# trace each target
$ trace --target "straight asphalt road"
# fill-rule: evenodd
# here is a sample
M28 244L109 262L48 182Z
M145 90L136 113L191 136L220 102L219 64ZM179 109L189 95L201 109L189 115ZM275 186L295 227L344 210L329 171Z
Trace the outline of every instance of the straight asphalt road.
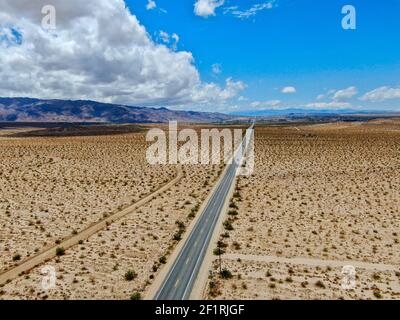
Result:
M158 300L185 300L189 298L204 258L218 220L224 206L225 201L229 193L230 188L235 181L236 171L239 165L236 161L232 161L218 185L205 208L170 270L160 288L153 299ZM244 141L248 141L246 137L242 143L246 144ZM253 124L250 128L252 130Z

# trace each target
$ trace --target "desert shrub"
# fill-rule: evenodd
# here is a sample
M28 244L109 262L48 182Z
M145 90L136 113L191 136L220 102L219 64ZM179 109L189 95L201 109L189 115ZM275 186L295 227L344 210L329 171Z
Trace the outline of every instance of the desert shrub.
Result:
M180 241L182 239L182 235L185 231L185 227L186 228L184 223L178 220L179 221L176 221L177 226L178 224L178 231L174 234L173 239L173 240Z
M177 220L176 223L176 224L180 230L184 230L185 228L185 224L181 221Z
M188 216L189 219L193 219L195 217L196 213L192 211L191 211Z
M124 277L126 281L130 281L134 280L137 276L137 275L133 270L129 270L125 273Z
M180 232L178 232L174 234L173 239L173 240L178 241L180 241L182 238L182 236Z
M14 261L19 261L21 259L21 255L19 254L15 254L12 259Z
M228 213L228 215L235 216L239 215L238 214L238 211L236 210L230 210Z
M212 280L209 283L209 292L210 296L214 297L218 296L218 285L216 281Z
M167 262L167 258L164 256L163 256L159 258L159 262L162 264L165 264Z
M233 202L231 202L229 206L229 207L234 209L238 209L238 206Z
M221 248L216 248L213 250L213 254L217 256L220 255L224 254L226 252Z
M65 253L65 249L63 247L60 247L56 248L56 255L59 256L63 256Z
M241 248L240 244L239 243L235 241L232 245L235 250L240 250Z
M380 279L380 275L378 273L374 273L372 276L373 279L375 280L379 280Z
M225 279L229 279L233 277L232 273L227 269L225 268L221 271L220 276L221 274L221 278Z
M141 300L141 294L138 292L134 292L131 296L131 300Z
M233 230L234 229L230 220L226 220L223 224L224 228L229 231Z
M220 241L217 242L218 247L222 248L226 248L229 246L227 244L220 240Z

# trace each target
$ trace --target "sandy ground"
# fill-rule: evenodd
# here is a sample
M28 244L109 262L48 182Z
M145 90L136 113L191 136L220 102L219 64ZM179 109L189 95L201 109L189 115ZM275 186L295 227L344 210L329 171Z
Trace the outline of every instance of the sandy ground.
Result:
M144 135L125 136L97 138L93 137L84 138L30 139L0 139L0 191L1 195L0 206L1 225L0 244L0 271L9 268L37 252L42 248L60 241L111 214L133 203L174 177L175 169L171 167L162 169L148 165L142 151L145 146Z
M255 300L262 299L266 300L275 299L287 300L294 299L314 300L325 299L395 299L400 300L400 274L393 270L378 271L361 268L356 268L355 289L346 289L342 287L343 280L342 267L327 266L321 262L319 266L299 263L266 262L224 259L223 266L233 272L233 279L223 280L216 278L215 283L215 288L208 290L207 297L211 299L239 299Z
M9 160L2 163L3 167L8 164L8 172L4 168L2 178L9 183L1 191L9 196L7 204L13 203L1 213L5 216L11 215L5 224L5 232L1 234L1 244L8 250L3 258L4 268L20 262L11 260L16 251L23 259L36 248L42 249L46 244L70 235L73 229L78 232L85 226L109 213L120 210L165 183L176 175L176 166L148 166L145 157L144 134L132 134L127 136L105 137L1 140L0 145L5 151L2 156ZM49 260L1 287L0 298L5 299L130 299L135 292L142 296L165 263L179 241L174 237L180 230L184 231L191 222L222 170L220 166L183 165L183 177L177 184L131 213L98 232L85 241L67 250L64 255ZM42 284L44 277L41 272L44 265L55 268L57 280L55 288L44 290ZM8 190L17 190L17 186L29 191L12 193ZM31 172L33 168L40 168L36 176ZM130 271L133 279L126 279L125 275ZM16 154L24 155L20 161ZM18 160L18 167L11 160ZM6 172L13 176L7 179ZM34 221L32 225L28 223L30 219ZM41 231L40 226L44 226L45 230ZM38 192L32 192L36 186ZM49 232L51 237L45 236ZM40 219L40 224L35 222Z
M375 271L357 268L358 284L354 292L335 291L340 284L337 278L342 278L340 266L331 266L330 272L326 271L327 266L309 266L310 273L303 274L301 260L291 264L247 259L243 262L222 257L223 263L235 276L230 280L219 280L218 290L214 290L212 298L223 299L229 298L242 299L298 298L305 299L353 298L357 299L380 298L399 298L400 243L400 120L381 120L367 123L344 123L297 127L258 127L256 131L256 161L254 174L250 178L240 177L233 197L230 218L233 230L223 230L221 236L227 255L266 256L281 258L303 258L338 261L351 261L393 266L389 271ZM270 269L284 282L275 289L269 287L270 279L264 275ZM311 284L321 279L328 284L318 289L312 285L303 288L297 284L307 281ZM287 265L291 266L295 272L291 275L294 281L284 281L287 276ZM241 287L242 282L246 283L247 289L231 289ZM208 289L205 297L211 297Z

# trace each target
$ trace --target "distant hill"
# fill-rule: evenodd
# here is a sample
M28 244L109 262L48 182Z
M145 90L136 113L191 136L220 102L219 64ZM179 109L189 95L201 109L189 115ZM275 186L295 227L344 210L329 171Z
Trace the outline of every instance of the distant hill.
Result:
M186 111L180 111L170 110L166 108L157 108L139 107L115 104L111 104L80 100L75 101L69 100L46 100L27 98L0 98L0 121L5 122L92 122L123 123L154 123L167 122L173 120L184 122L220 122L234 119L234 116L217 113Z
M366 115L375 114L394 114L397 112L372 110L368 111L367 110L343 109L318 109L296 108L290 108L286 109L277 109L255 110L241 111L230 113L230 114L235 116L254 117L274 117L281 116L285 117L296 116L308 116L323 115L327 116L342 115L357 115L362 114Z

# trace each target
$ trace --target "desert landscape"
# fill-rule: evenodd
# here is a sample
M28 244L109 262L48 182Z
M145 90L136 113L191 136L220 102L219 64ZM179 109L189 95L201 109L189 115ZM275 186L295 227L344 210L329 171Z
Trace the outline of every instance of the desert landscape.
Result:
M0 293L2 299L129 299L132 295L141 296L159 270L166 262L175 245L180 241L188 224L192 221L222 169L216 166L152 166L147 164L145 134L141 132L124 135L93 137L35 138L0 138L2 194L1 213L2 222L1 243L1 272L12 268L39 253L47 247L56 246L58 255L1 286ZM88 227L130 206L175 178L178 173L182 176L168 190L113 223L107 223L106 227L66 251L62 246L64 240L79 234ZM49 265L55 268L57 275L57 285L54 289L45 291L41 288L42 268Z
M294 126L257 126L255 136L255 171L251 177L239 177L220 235L219 246L214 249L213 275L209 279L204 298L221 299L400 299L400 120L396 118L363 122L335 123ZM355 286L350 289L342 289L343 267L349 265L355 268ZM219 252L224 270L222 279L217 273L219 269Z
M219 233L219 245L211 244L213 260L203 299L400 299L400 206L400 119L385 119L371 121L257 126L255 132L255 171L250 177L239 176ZM147 165L145 131L137 128L131 132L113 128L113 133L96 136L82 134L82 128L64 131L67 136L60 136L59 130L34 128L3 128L0 136L1 162L1 193L0 214L2 219L0 275L14 269L47 250L53 253L39 263L0 285L0 299L143 299L169 261L177 245L183 241L224 169L224 165ZM343 266L352 266L355 271L355 287L343 289ZM56 285L48 290L43 288L44 270L49 267L55 269ZM218 274L220 253L223 272ZM211 127L202 124L198 129Z
M400 1L376 1L208 0L169 1L165 0L0 0L0 300L39 301L48 305L51 300L82 301L87 307L91 300L134 301L125 305L132 314L150 314L144 318L252 318L276 304L278 312L287 312L276 300L400 300L400 69L399 20ZM101 301L92 308L101 313L117 311Z

